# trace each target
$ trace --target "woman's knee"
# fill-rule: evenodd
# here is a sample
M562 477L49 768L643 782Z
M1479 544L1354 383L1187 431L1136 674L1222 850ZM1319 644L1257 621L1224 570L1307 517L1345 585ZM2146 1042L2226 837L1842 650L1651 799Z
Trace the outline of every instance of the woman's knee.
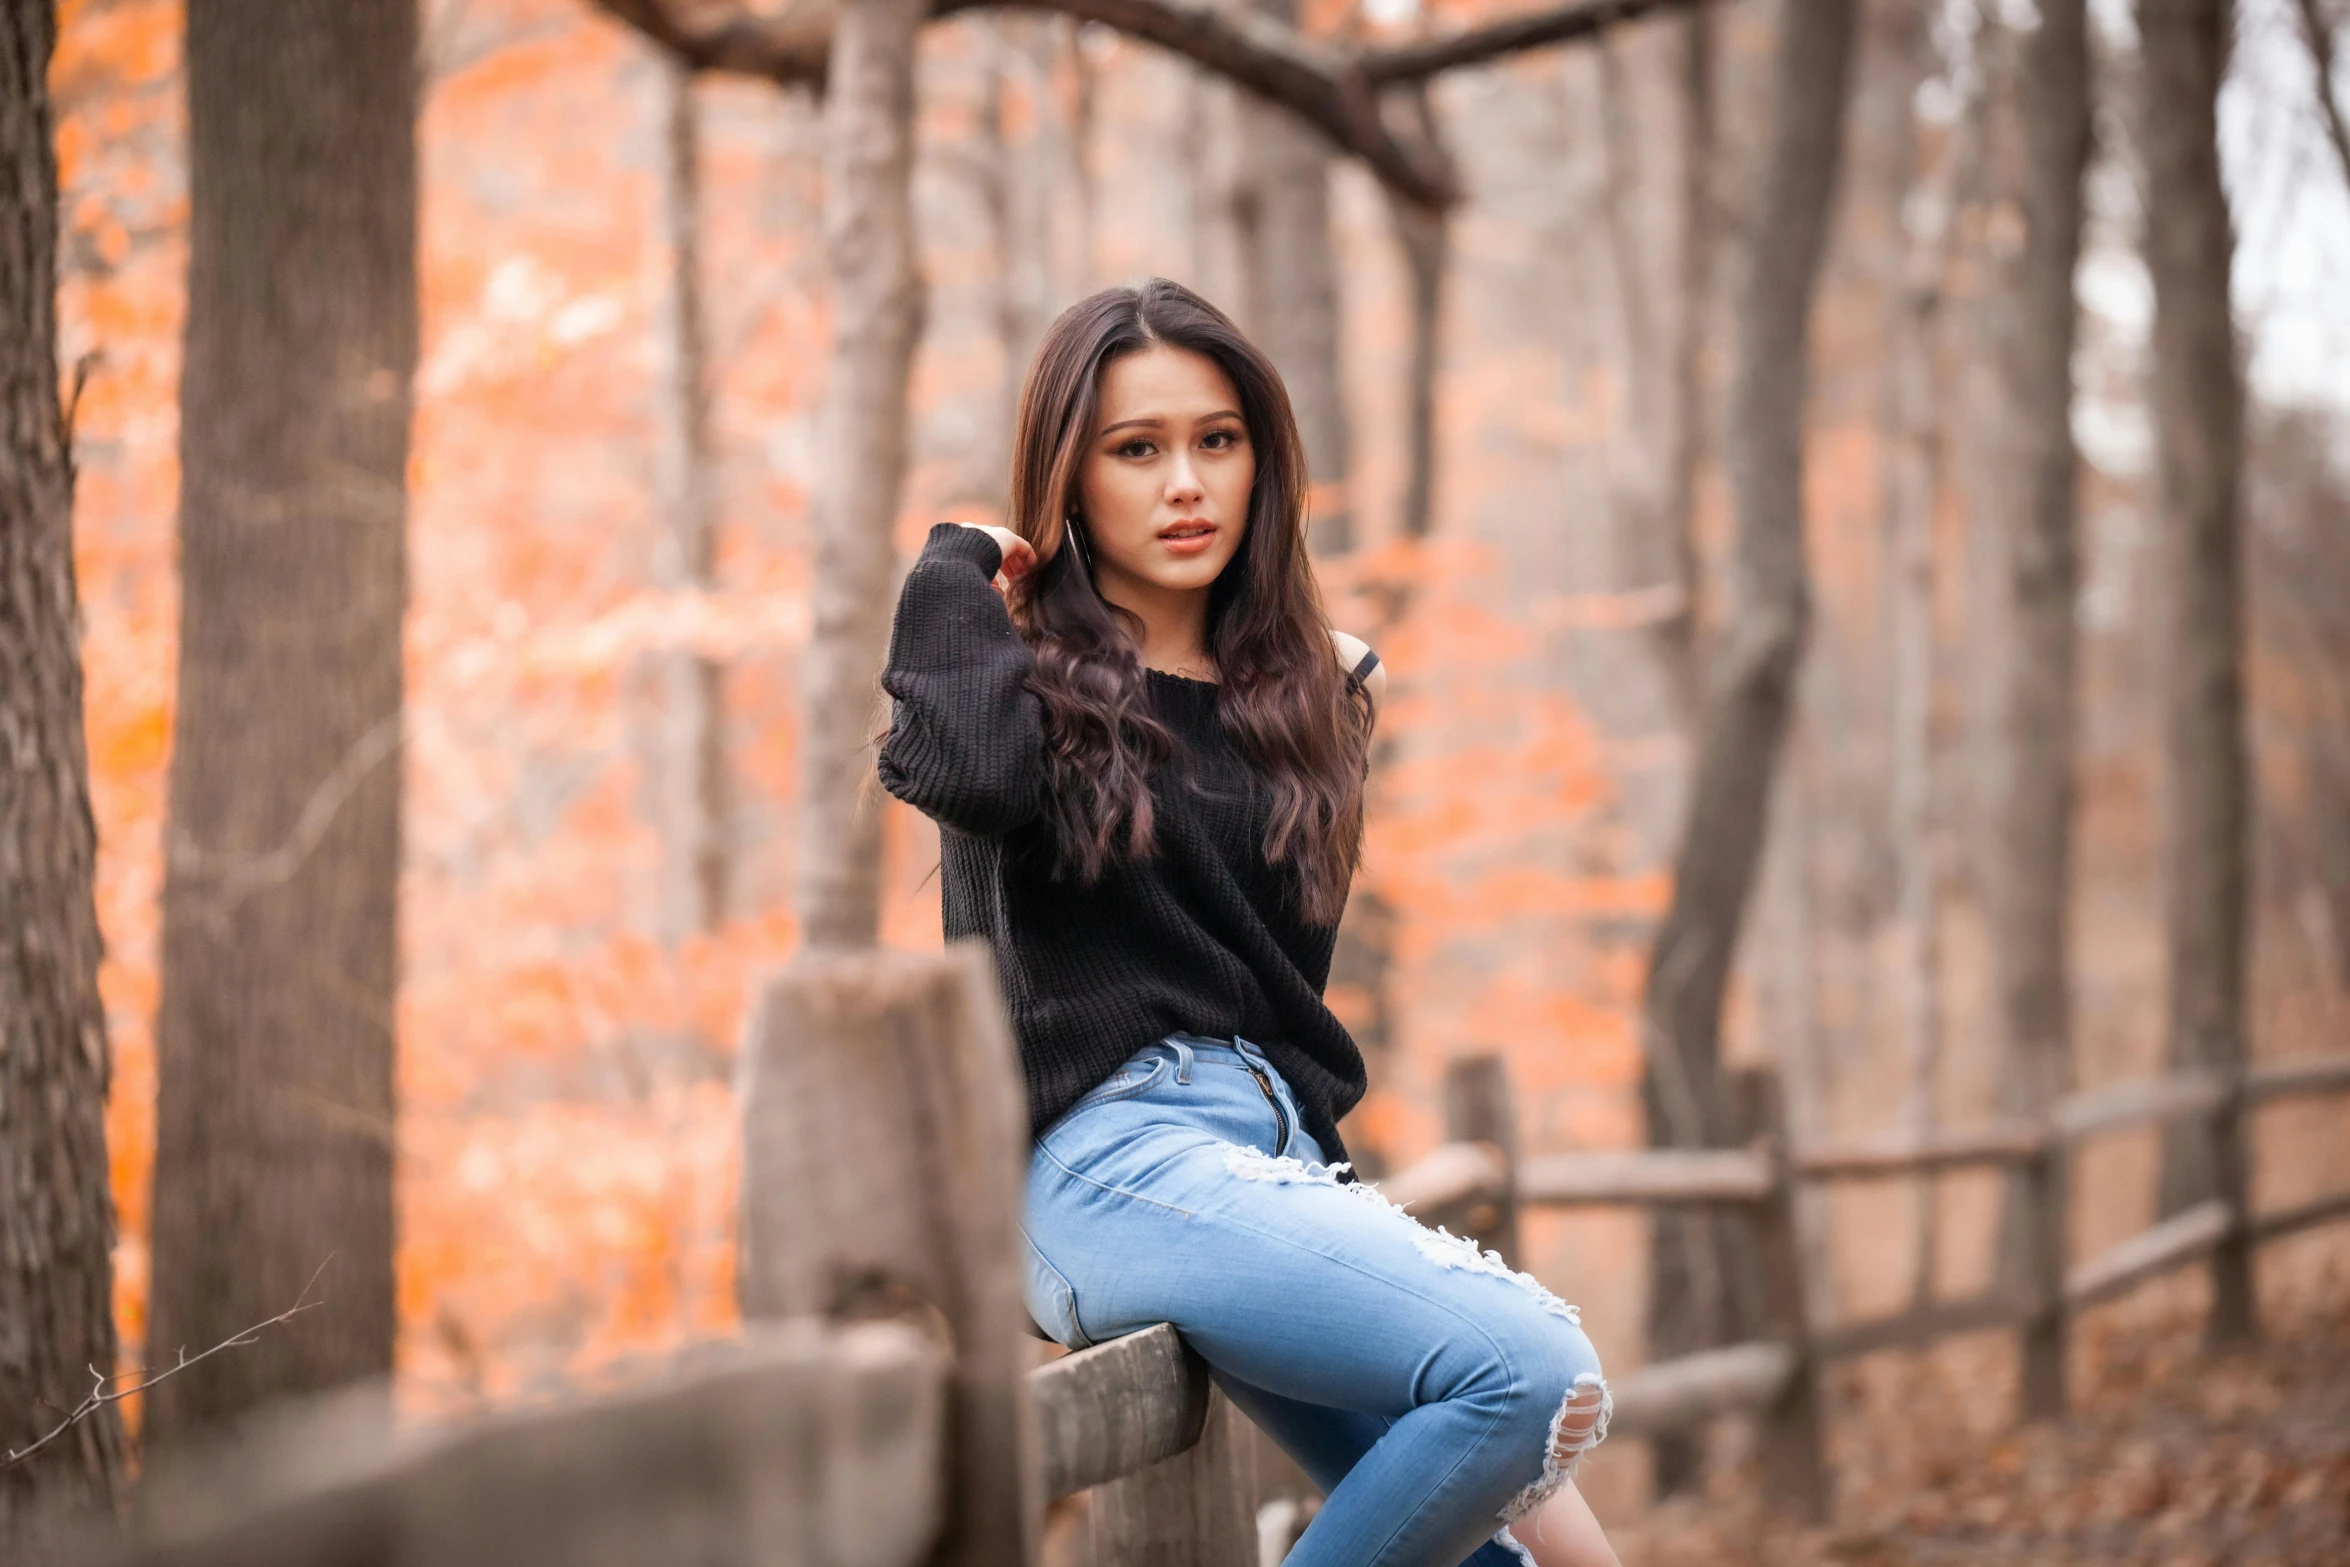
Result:
M1611 1403L1597 1350L1577 1322L1545 1312L1537 1322L1530 1315L1508 1330L1499 1347L1507 1367L1506 1440L1521 1452L1522 1466L1533 1477L1524 1500L1528 1506L1572 1474L1582 1455L1604 1439Z
M1521 1390L1529 1401L1546 1409L1555 1409L1579 1388L1604 1384L1600 1359L1592 1342L1579 1324L1570 1319L1545 1314L1543 1319L1518 1325L1506 1338L1503 1346Z

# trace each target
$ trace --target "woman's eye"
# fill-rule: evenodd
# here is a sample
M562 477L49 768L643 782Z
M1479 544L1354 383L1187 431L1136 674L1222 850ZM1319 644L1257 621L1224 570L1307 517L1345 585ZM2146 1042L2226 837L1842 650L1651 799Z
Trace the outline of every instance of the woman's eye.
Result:
M1115 450L1117 455L1128 457L1140 457L1149 455L1154 448L1149 442L1138 438L1123 444Z
M1207 433L1202 442L1214 450L1229 449L1239 443L1239 433L1231 430L1218 430Z

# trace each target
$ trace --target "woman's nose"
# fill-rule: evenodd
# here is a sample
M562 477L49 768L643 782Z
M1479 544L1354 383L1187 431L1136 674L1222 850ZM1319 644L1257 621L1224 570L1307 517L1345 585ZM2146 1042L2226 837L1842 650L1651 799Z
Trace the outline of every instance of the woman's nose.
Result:
M1198 499L1203 492L1196 470L1188 454L1177 453L1167 486L1166 497L1171 503Z

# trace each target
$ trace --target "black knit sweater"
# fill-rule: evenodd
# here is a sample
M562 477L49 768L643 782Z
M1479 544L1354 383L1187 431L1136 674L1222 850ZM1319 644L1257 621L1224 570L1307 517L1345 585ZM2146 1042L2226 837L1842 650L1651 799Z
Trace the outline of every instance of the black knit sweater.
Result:
M1334 1161L1346 1158L1335 1124L1364 1094L1366 1072L1356 1044L1322 1001L1337 932L1295 914L1296 872L1263 856L1271 789L1221 730L1214 684L1146 670L1153 710L1179 740L1178 754L1151 777L1157 851L1150 859L1117 863L1092 885L1054 874L1041 704L1026 685L1035 661L992 583L1002 552L983 531L954 524L935 525L901 592L883 684L896 706L878 761L882 784L940 824L944 934L988 939L1023 1057L1032 1133L1041 1132L1138 1049L1175 1031L1259 1043L1296 1092L1305 1126Z

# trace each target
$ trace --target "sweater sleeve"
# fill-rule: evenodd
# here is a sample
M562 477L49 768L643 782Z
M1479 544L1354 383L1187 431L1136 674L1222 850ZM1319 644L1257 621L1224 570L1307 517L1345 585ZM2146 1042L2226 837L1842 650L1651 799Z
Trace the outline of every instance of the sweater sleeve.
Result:
M1035 660L991 582L1001 563L1001 549L986 533L954 523L934 525L901 590L882 685L894 701L892 720L878 757L879 777L889 792L942 823L976 834L996 837L1022 825L1043 810L1045 782L1041 705L1026 684Z

